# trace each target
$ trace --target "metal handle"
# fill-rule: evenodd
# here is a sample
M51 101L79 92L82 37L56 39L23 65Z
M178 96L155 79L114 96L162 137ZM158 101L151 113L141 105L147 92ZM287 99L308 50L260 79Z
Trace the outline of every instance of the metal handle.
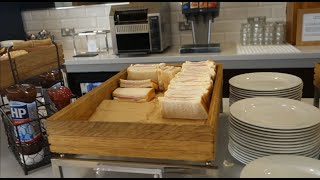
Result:
M209 21L208 30L208 46L210 44L211 38L211 28L212 20L210 17Z
M191 20L192 32L193 42L194 46L196 43L195 30L194 26L194 22L195 21Z

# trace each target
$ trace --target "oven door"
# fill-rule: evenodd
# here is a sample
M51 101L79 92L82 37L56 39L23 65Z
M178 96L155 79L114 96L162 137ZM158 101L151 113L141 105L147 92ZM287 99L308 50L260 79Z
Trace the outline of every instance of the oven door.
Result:
M150 52L150 40L149 33L132 33L128 34L116 34L116 37L118 49L118 53L122 53L139 52Z

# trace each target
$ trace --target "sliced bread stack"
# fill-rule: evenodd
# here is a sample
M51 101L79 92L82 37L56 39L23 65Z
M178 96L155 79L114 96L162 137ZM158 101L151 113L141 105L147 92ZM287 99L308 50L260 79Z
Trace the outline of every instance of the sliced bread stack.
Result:
M162 116L165 118L192 119L208 119L208 114L210 101L213 85L213 80L215 76L215 65L214 61L208 60L209 61L193 62L188 61L183 64L180 72L176 74L174 78L171 80L167 91L165 92L163 97L159 97L159 101L161 109Z
M157 71L158 72L158 76L159 90L162 91L166 91L170 82L175 76L177 73L181 71L181 67L169 66L165 66L163 67L159 67Z

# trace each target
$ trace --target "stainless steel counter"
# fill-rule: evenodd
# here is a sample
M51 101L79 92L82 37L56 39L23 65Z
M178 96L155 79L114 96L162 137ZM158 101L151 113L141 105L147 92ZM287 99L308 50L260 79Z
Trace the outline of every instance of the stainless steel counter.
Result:
M133 63L157 63L161 62L170 63L176 63L183 62L187 60L192 61L199 61L208 59L212 59L224 65L224 69L248 69L271 68L310 68L314 67L314 63L320 61L320 46L315 46L295 47L301 51L301 53L274 54L244 55L237 54L236 48L236 44L223 44L221 53L205 53L183 54L179 54L178 47L172 47L160 54L150 54L145 56L127 57L120 57L112 54L112 50L108 53L102 53L94 57L89 57L67 58L65 63L67 72L114 72L119 71Z

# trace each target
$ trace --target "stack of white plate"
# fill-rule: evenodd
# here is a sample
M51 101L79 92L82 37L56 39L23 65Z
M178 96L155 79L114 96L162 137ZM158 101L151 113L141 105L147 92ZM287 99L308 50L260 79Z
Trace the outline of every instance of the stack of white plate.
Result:
M229 130L229 142L228 147L229 151L234 158L243 163L246 164L255 159L269 155L282 154L287 154L304 156L314 158L318 158L320 151L320 110L313 106L303 102L295 100L283 98L270 98L259 97L255 98L250 98L241 100L235 103L230 107Z
M299 77L289 74L273 72L257 72L255 73L249 73L243 74L233 77L229 80L230 88L229 87L230 93L229 100L230 106L235 102L242 99L256 97L260 97L264 96L269 97L279 97L300 100L302 99L303 81Z
M320 178L320 160L318 160L306 157L291 155L271 155L273 156L268 156L257 159L251 162L244 167L240 174L240 178Z

